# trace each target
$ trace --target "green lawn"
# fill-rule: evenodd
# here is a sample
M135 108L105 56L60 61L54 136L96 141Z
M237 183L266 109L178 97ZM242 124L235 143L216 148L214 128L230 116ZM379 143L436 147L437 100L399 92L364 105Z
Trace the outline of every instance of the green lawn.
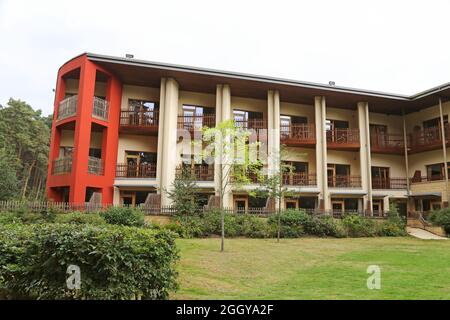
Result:
M181 260L178 267L180 275L180 289L170 298L175 299L450 299L450 241L420 240L408 238L317 239L313 237L304 239L282 239L280 243L272 239L226 239L226 249L224 253L219 252L219 239L180 239L176 241L181 251ZM367 265L378 264L381 268L381 290L368 290L366 284L367 276Z

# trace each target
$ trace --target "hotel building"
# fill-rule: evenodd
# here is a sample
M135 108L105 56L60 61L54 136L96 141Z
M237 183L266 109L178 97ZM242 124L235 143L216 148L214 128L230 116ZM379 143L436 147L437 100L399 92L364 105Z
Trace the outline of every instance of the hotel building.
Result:
M193 133L205 126L212 127L225 120L233 119L239 127L278 133L268 140L269 150L287 150L283 160L296 169L283 177L283 183L293 192L293 196L283 199L283 207L343 211L355 211L378 215L388 210L390 203L396 203L401 212L426 211L448 206L448 175L447 154L450 132L448 117L450 110L450 83L409 96L268 77L160 63L86 53L69 60L58 70L47 182L48 200L76 203L99 201L105 204L125 204L136 205L149 202L164 206L171 205L167 193L182 165L183 150L178 128ZM199 205L207 204L218 191L217 172L221 167L201 162L188 165L197 180ZM231 188L224 200L225 206L246 210L265 206L267 202L249 196L245 191Z

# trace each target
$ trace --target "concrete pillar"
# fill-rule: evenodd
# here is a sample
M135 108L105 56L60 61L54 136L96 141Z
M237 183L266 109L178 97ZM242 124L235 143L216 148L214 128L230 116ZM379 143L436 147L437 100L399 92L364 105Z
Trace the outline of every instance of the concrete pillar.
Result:
M267 119L268 129L267 133L268 153L268 171L269 175L276 174L279 170L281 158L280 160L280 96L278 91L268 90L268 115Z
M164 105L159 108L164 109L163 114L164 114L163 123L160 122L159 127L162 128L162 141L161 150L162 152L161 157L162 165L160 168L160 181L161 203L162 206L166 206L171 204L171 200L167 197L167 191L172 188L172 184L175 178L175 174L177 163L177 150L176 146L177 136L177 123L179 87L177 82L171 78L167 78L165 81L165 86Z
M383 212L388 212L389 210L390 205L390 201L389 196L385 196L383 199Z
M163 136L164 126L163 128L164 123L165 107L165 100L166 78L162 78L160 84L160 98L158 118L158 133L157 156L157 168L156 177L160 187L159 193L161 193L161 179L163 163L163 142L164 144Z
M316 138L316 167L317 181L318 187L320 191L319 196L319 209L326 210L331 210L331 199L329 195L328 188L327 165L326 127L326 101L325 97L316 96L314 100L315 108L315 116Z
M231 93L230 86L225 84L218 84L216 87L216 125L220 124L221 122L226 121L231 119ZM216 195L219 195L220 185L221 181L220 176L221 169L224 174L227 169L221 166L220 159L217 159L214 164L215 176L215 187ZM223 207L233 207L232 198L232 189L230 184L228 184L223 200Z
M365 209L370 216L372 213L372 197L371 174L371 166L370 143L369 121L369 117L368 102L359 102L357 105L358 121L360 141L360 167L362 188L366 193L364 204L364 211Z

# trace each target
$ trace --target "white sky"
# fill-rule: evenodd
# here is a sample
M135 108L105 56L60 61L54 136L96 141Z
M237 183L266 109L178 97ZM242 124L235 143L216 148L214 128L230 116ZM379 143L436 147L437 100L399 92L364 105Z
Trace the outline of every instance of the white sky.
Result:
M83 52L89 52L121 56L131 52L139 59L204 67L323 83L333 80L337 85L405 94L411 94L450 81L450 1L383 1L342 0L338 1L313 0L307 1L248 1L244 0L200 1L159 1L39 0L0 0L0 104L5 104L10 97L19 98L42 110L47 114L53 111L53 92L58 68L66 61Z

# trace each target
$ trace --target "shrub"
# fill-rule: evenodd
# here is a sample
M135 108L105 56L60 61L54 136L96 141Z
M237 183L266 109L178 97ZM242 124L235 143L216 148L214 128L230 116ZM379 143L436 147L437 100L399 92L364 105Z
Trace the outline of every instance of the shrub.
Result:
M101 217L109 224L128 226L140 227L144 226L144 214L138 209L127 207L112 207L101 213Z
M375 221L356 214L348 214L343 217L341 221L344 228L346 232L349 237L372 237L376 235L376 228Z
M444 229L447 234L450 234L450 208L446 208L439 210L435 211L430 215L430 219L433 224L440 226Z
M15 213L11 212L0 212L0 224L9 224L20 223L23 221Z
M0 225L0 286L8 298L24 297L38 299L129 299L139 297L143 299L167 299L169 291L176 290L176 272L173 264L179 258L172 233L164 230L154 230L132 227L59 224L41 224L37 225ZM66 282L68 265L78 265L81 271L81 289L76 291L67 289Z
M105 224L106 222L99 213L94 213L72 212L70 213L62 214L58 214L56 217L55 222L58 223L82 224L94 224L98 225L101 224Z

